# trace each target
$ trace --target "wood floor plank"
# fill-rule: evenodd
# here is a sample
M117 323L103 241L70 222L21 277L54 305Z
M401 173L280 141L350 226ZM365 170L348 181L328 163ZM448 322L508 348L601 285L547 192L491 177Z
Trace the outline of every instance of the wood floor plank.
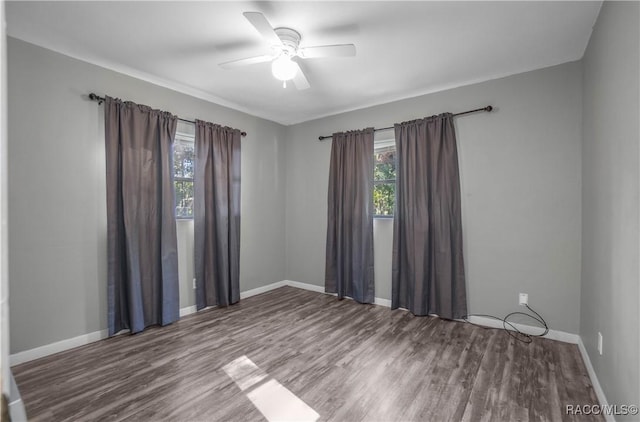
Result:
M407 312L373 305L361 305L349 300L339 300L332 296L288 287L246 299L231 307L209 309L184 318L170 326L152 328L135 335L121 335L14 367L14 372L30 421L262 421L266 419L222 368L239 357L246 356L273 380L278 382L316 411L322 421L541 421L579 420L564 414L567 404L597 404L597 399L576 346L537 338L530 344L520 343L501 331L430 317L416 317ZM604 420L594 416L589 421Z

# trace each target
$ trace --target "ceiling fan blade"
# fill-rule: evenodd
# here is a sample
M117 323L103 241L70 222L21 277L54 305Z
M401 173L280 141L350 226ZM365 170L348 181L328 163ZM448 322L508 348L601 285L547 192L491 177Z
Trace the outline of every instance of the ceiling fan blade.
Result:
M356 55L356 49L354 44L340 44L338 45L312 46L299 49L298 55L303 58L313 58L336 57L347 57Z
M310 88L310 85L307 79L299 65L299 64L294 62L297 67L297 71L295 77L293 78L293 82L297 89L300 90L304 90Z
M263 14L258 12L244 12L243 14L245 17L271 46L279 46L283 45L281 40L276 33L271 25L267 20Z
M271 61L274 57L270 55L263 55L259 56L230 61L218 64L220 67L226 69L230 69L238 67L260 63Z

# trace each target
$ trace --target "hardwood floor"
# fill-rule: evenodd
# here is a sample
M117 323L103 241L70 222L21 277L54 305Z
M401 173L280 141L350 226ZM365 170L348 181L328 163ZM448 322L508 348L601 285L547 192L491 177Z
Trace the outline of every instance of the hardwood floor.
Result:
M261 421L265 419L235 382L223 371L224 366L245 355L271 378L276 380L316 411L323 421L539 421L605 420L599 416L575 417L565 414L565 405L597 404L597 399L576 345L536 338L530 345L515 341L504 332L430 317L415 317L406 312L373 305L363 305L322 294L289 287L285 287L246 299L229 308L211 309L186 317L169 326L150 329L140 334L118 336L17 366L13 369L30 421L134 420L139 421Z

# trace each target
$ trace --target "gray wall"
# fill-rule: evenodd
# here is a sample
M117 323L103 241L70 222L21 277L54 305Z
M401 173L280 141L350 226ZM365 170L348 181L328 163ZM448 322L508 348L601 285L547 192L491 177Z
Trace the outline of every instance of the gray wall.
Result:
M491 104L496 107L495 111L456 118L461 174L465 256L470 312L502 316L518 309L518 292L528 292L530 305L544 316L552 329L575 333L579 332L581 206L580 202L581 110L581 65L575 62L312 121L289 127L286 151L287 177L286 278L323 286L326 225L326 203L330 141L319 142L316 137L339 131L373 126L384 127L399 122L447 111L456 112ZM375 220L376 297L390 299L392 221ZM381 138L393 136L392 132L378 133Z
M639 97L640 6L638 2L604 2L583 60L584 71L583 88L583 190L581 326L580 334L601 385L610 404L640 404L640 362L639 279L640 230L639 223L640 158ZM603 333L603 356L597 352L597 332Z
M103 109L85 97L90 92L103 93L170 111L184 118L199 118L239 128L248 132L242 143L242 166L241 287L243 291L284 279L284 179L285 171L282 145L285 130L283 126L160 87L40 48L16 39L8 38L9 122L9 216L11 353L15 353L106 328L106 232ZM194 305L194 293L192 289L193 257L189 244L194 226L188 222L178 222L181 306Z

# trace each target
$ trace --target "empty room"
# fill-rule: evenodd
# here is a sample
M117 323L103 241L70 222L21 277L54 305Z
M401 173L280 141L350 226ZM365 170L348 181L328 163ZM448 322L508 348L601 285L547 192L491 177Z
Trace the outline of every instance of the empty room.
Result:
M640 421L640 2L578 1L275 1L3 1L2 5L0 172L0 377L3 421Z

